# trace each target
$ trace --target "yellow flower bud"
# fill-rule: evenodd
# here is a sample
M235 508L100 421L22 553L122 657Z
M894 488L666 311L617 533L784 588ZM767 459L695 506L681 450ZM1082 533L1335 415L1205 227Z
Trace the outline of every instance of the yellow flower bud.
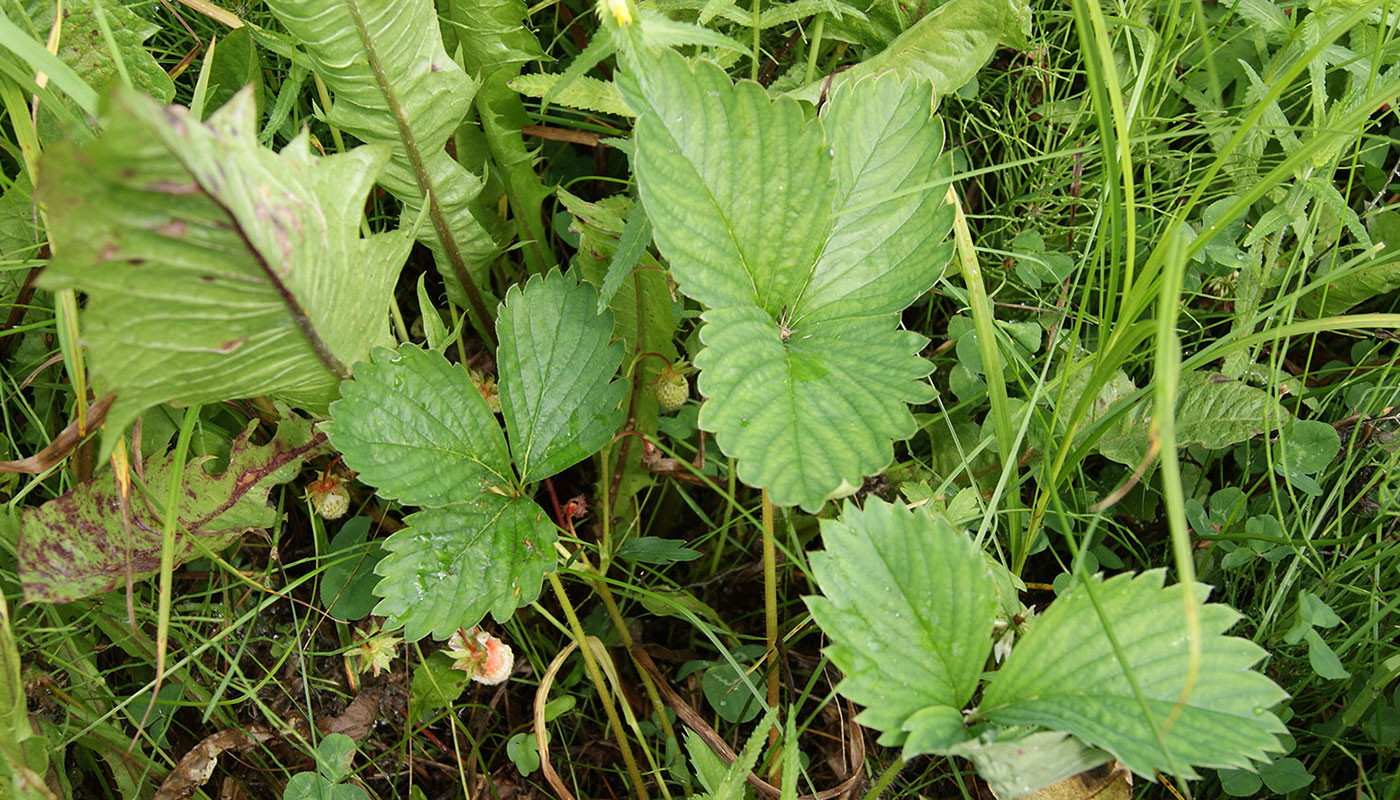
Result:
M610 12L618 24L622 26L627 26L631 24L632 20L632 16L626 0L607 0L607 5Z

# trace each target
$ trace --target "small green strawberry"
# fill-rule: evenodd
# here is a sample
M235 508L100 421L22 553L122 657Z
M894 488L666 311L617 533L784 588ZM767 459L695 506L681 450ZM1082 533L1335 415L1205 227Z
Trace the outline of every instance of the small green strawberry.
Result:
M674 411L684 405L690 396L690 387L687 375L692 370L683 359L674 365L669 365L661 370L654 382L654 391L660 407L665 411Z

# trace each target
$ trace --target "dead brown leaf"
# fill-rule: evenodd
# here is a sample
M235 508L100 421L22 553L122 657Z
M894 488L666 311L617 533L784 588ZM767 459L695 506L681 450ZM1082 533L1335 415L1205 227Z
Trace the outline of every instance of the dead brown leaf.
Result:
M0 462L0 473L40 474L53 467L69 455L86 436L86 432L80 433L79 420L75 419L56 436L52 443L34 455L20 460ZM84 420L86 431L93 431L101 426L116 395L109 393L88 408Z
M241 752L278 737L272 729L262 725L253 725L246 729L227 729L207 737L188 752L161 785L153 800L184 800L208 780L217 765L219 755L226 751Z

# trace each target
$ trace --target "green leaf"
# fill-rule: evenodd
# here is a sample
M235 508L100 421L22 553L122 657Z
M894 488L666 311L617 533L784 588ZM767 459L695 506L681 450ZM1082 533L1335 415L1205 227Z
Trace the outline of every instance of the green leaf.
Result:
M355 742L347 735L340 733L332 733L323 738L317 748L316 757L318 772L329 781L336 782L344 779L347 775L356 750Z
M625 117L634 117L635 113L626 105L615 83L587 76L580 76L551 96L551 103L582 110ZM513 78L507 84L512 90L529 97L544 98L559 82L562 76L548 73L531 73Z
M951 753L972 760L979 775L988 782L997 797L1014 799L1108 762L1112 757L1102 751L1087 747L1068 734L1056 730L1029 734L1016 739L985 742L978 740L964 742L951 749Z
M1210 449L1220 449L1277 429L1291 419L1291 415L1271 393L1216 374L1201 372L1188 372L1181 376L1175 410L1177 447L1197 445ZM1101 453L1111 460L1131 466L1139 464L1147 453L1148 437L1154 406L1149 402L1139 402L1098 440L1097 445Z
M1304 634L1303 638L1308 643L1308 657L1309 663L1313 670L1318 676L1328 680L1342 680L1350 678L1351 674L1346 670L1338 656L1315 629L1309 627Z
M824 596L805 598L812 615L832 642L825 652L845 674L837 691L867 708L856 718L863 724L881 731L880 744L905 747L905 759L924 752L944 752L963 738L961 708L971 699L992 646L992 627L997 608L996 587L981 551L945 519L871 498L863 511L850 503L845 504L841 521L822 520L823 551L811 555L812 572Z
M1248 640L1223 635L1240 617L1234 610L1219 604L1200 605L1200 663L1191 692L1178 707L1188 677L1190 656L1180 586L1163 588L1165 570L1153 570L1136 577L1125 574L1101 582L1097 577L1095 593L1105 616L1102 621L1082 582L1053 602L1016 647L983 694L981 716L1005 725L1034 725L1068 732L1091 745L1108 751L1133 772L1151 778L1155 769L1195 778L1193 767L1245 767L1279 749L1277 735L1286 729L1270 709L1288 695L1265 676L1249 669L1266 653ZM1120 663L1104 627L1111 628L1128 662ZM1151 719L1145 719L1128 672L1141 692ZM1172 755L1168 758L1157 743L1157 731ZM1202 602L1209 588L1198 584L1196 594ZM1171 715L1171 727L1160 730Z
M460 628L472 628L489 612L497 621L506 621L518 607L536 600L545 574L554 567L555 527L532 500L486 493L449 507L420 511L405 518L406 527L385 540L386 555L375 570L383 577L375 591L384 598L374 612L404 624L406 639L415 641L430 633L443 640Z
M416 287L416 291L424 333L425 342L429 350L444 353L454 342L448 332L441 316L429 297L426 287L426 273L420 275Z
M685 728L684 733L685 746L690 758L692 768L698 781L710 793L722 783L728 766L693 729Z
M1286 427L1282 438L1285 443L1289 471L1312 475L1324 469L1335 457L1341 449L1341 440L1337 430L1332 425L1316 420L1299 420Z
M1218 775L1223 790L1232 797L1251 797L1262 787L1262 780L1255 771L1243 769L1219 770Z
M448 707L455 702L469 684L471 675L466 671L453 669L454 660L441 651L435 651L415 666L410 689L411 709L414 721L427 721L436 710Z
M848 494L893 458L892 440L910 437L916 428L905 403L930 400L929 364L917 355L926 339L898 328L898 313L932 285L947 259L951 209L930 182L950 179L940 124L931 114L928 88L885 77L835 92L820 121L807 121L799 104L783 98L772 103L757 83L734 84L709 61L691 66L675 53L663 53L642 75L629 78L628 103L646 111L637 121L635 171L657 244L684 292L707 306L700 355L701 427L715 433L721 451L738 459L739 476L748 484L768 489L774 501L814 511L827 499Z
M690 561L700 557L700 552L683 546L679 540L656 537L639 537L627 539L618 549L617 557L630 559L641 563L662 564Z
M411 242L399 233L360 238L359 223L366 195L387 153L381 148L363 148L324 158L313 157L305 134L278 154L257 145L251 93L244 91L202 125L181 107L168 108L133 93L118 93L110 104L103 135L87 148L57 145L45 151L38 196L47 204L54 258L40 280L46 289L77 289L88 295L81 325L94 376L118 396L106 421L111 439L144 410L159 403L198 404L265 395L319 412L335 398L340 378L376 344L389 342L388 301Z
M462 50L463 61L480 77L503 67L548 59L539 44L537 36L522 24L528 20L528 12L524 0L450 0L451 22Z
M1315 780L1300 760L1288 756L1260 767L1259 775L1265 785L1276 795L1286 795L1310 785Z
M702 689L711 708L723 719L729 722L743 724L755 719L763 710L763 700L754 694L751 682L755 679L746 676L750 667L743 661L738 662L738 670L726 660L707 668L702 677Z
M1330 628L1341 624L1342 620L1328 604L1315 594L1306 590L1300 590L1299 595L1299 615L1306 624L1324 628Z
M261 58L247 26L232 31L216 42L209 71L209 92L206 102L206 108L217 108L223 105L245 86L252 85L255 118L261 119L266 97L266 90L263 79Z
M507 86L510 80L519 76L523 62L547 59L532 31L525 27L529 13L523 0L451 0L451 24L458 29L463 67L482 82L475 98L476 111L492 161L492 168L502 180L513 213L521 251L529 271L539 273L557 266L550 247L550 235L543 222L542 205L554 190L544 185L537 169L533 144L527 144L521 130L535 121L526 111L519 95Z
M175 87L168 73L142 44L161 30L160 26L135 14L125 5L114 0L65 0L63 7L62 33L57 56L101 95L121 81L115 60L97 22L94 6L100 1L106 22L135 90L169 104L175 97ZM54 23L56 4L50 0L25 3L27 15L41 35L41 43ZM7 0L0 7L11 13L17 11L19 3Z
M331 405L331 421L321 425L333 445L344 454L346 464L359 473L359 479L375 488L380 496L412 506L441 506L478 497L484 491L507 491L515 482L504 437L495 418L463 367L449 362L442 355L407 343L395 351L376 349L372 361L358 365L356 380L343 383L342 399Z
M591 286L579 284L573 274L552 273L512 287L498 313L497 330L500 343L497 355L500 397L512 453L523 483L531 483L553 475L592 455L610 441L622 420L622 405L628 388L625 382L614 380L622 358L623 346L611 341L613 325L611 312L598 313L598 296Z
M330 616L351 621L362 619L373 610L375 599L372 592L377 581L373 569L383 555L382 544L377 541L366 542L371 520L367 517L356 517L346 522L329 544L329 551L322 558L327 564L319 585L319 595L322 605Z
M1299 302L1299 307L1311 317L1322 317L1338 315L1363 302L1386 294L1400 288L1400 257L1395 254L1400 248L1400 212L1386 210L1377 214L1368 221L1368 231L1373 239L1384 243L1386 248L1378 257L1343 275L1328 280L1324 288L1304 296Z
M761 8L757 28L764 29L806 18L818 13L831 13L835 18L848 17L864 21L866 15L857 7L842 0L790 0L784 3L764 4ZM747 27L754 26L753 11L746 5L741 7L735 0L656 0L651 7L661 11L699 10L698 22L704 26L712 20L718 18Z
M643 207L637 205L628 217L609 265L599 293L599 302L598 309L600 313L610 305L623 281L630 276L640 261L652 239L652 229Z
M268 6L291 34L301 40L317 71L335 97L326 122L368 143L388 143L394 153L378 182L404 205L404 218L415 220L428 192L441 211L443 221L472 278L480 284L498 249L488 232L473 215L473 207L484 180L451 158L444 145L468 114L478 85L444 50L436 12L431 0L269 0ZM468 304L434 223L422 226L418 237L431 248L454 303Z
M941 97L956 91L971 79L1003 41L1016 42L1029 34L1029 10L1021 0L951 0L929 13L891 42L883 51L850 69L837 73L830 79L832 88L856 82L868 76L889 72L932 83L935 93ZM823 78L793 92L792 96L815 103L822 94L827 79Z
M755 769L773 719L774 712L770 711L749 736L743 748L731 764L726 765L697 734L690 730L685 731L685 744L698 778L707 791L706 795L696 795L696 800L743 800L746 796L746 785L749 774Z
M117 487L111 471L103 471L92 480L43 505L25 509L18 545L18 572L26 602L64 603L124 585L128 565L137 580L156 574L161 567L162 518L135 487L132 491L130 535L123 528ZM184 470L174 554L175 565L200 556L206 550L221 550L249 529L271 527L278 517L267 501L271 486L293 477L302 461L324 449L324 436L312 432L309 422L292 416L281 423L275 436L265 445L253 445L250 440L256 421L230 444L227 469L214 476L204 470L211 456L189 460ZM146 460L142 474L147 487L167 487L174 453L164 453Z
M533 733L519 733L512 736L507 740L506 751L508 757L516 767L521 777L527 777L539 769L541 761L539 755L537 741Z
M338 783L348 775L350 764L355 754L355 744L347 735L334 733L325 737L317 748L316 759L319 773L304 772L293 775L284 789L282 800L370 800L368 793L361 786Z

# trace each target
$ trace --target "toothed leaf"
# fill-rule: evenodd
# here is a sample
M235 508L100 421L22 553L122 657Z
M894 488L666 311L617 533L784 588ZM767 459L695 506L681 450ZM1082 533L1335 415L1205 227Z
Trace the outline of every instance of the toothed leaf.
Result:
M486 493L467 501L443 508L420 511L404 519L408 527L385 540L386 555L375 568L383 578L374 591L383 597L374 612L403 623L407 640L416 640L428 634L443 640L461 627L470 629L489 613L498 621L507 621L517 608L538 598L544 575L554 567L555 527L534 501Z
M769 490L774 502L816 510L826 499L850 493L893 458L892 440L910 437L916 428L906 404L930 400L929 364L917 355L927 340L899 329L898 314L934 283L950 253L944 241L953 217L938 182L950 180L940 121L931 114L929 86L891 77L861 82L833 95L819 120L808 120L798 102L772 99L754 82L733 83L715 64L702 61L692 66L674 52L650 60L642 74L622 77L626 101L639 112L634 169L659 250L667 257L682 291L707 306L700 338L706 347L695 359L703 396L700 426L715 433L720 449L736 459L743 481Z
M992 627L997 608L996 589L985 558L967 536L955 530L946 519L871 498L862 510L847 502L840 521L822 520L823 551L811 555L812 571L824 596L805 598L810 611L831 642L825 652L846 676L837 687L841 694L866 707L856 719L865 725L881 731L880 744L904 747L904 757L943 751L964 739L961 709L972 698L992 645Z
M1240 617L1235 611L1221 604L1203 604L1209 587L1196 586L1200 614L1201 656L1195 680L1182 705L1177 705L1188 679L1190 651L1180 586L1163 587L1165 571L1158 569L1134 577L1124 574L1096 583L1096 596L1105 616L1102 621L1082 583L1054 601L1018 644L985 691L980 707L983 717L1007 725L1033 725L1070 732L1086 743L1107 750L1132 771L1150 779L1155 770L1195 778L1194 767L1244 768L1280 749L1276 736L1286 729L1270 709L1287 696L1273 681L1251 669L1266 653L1249 640L1223 635ZM1128 662L1119 662L1104 626L1111 628ZM1128 676L1130 672L1142 693L1151 719L1145 717ZM1170 757L1163 752L1153 731L1160 731Z
M512 451L523 482L530 483L556 474L598 451L611 439L621 422L626 384L614 379L621 362L623 345L612 341L613 323L611 311L598 311L598 294L589 284L579 284L574 276L555 272L529 280L522 290L518 284L509 291L497 317L500 401Z
M484 491L508 491L515 482L502 430L466 370L437 353L410 344L396 350L376 349L372 360L357 366L355 380L342 384L342 399L331 405L331 420L321 426L360 480L376 488L379 496L413 506L428 507L443 506L477 497Z

